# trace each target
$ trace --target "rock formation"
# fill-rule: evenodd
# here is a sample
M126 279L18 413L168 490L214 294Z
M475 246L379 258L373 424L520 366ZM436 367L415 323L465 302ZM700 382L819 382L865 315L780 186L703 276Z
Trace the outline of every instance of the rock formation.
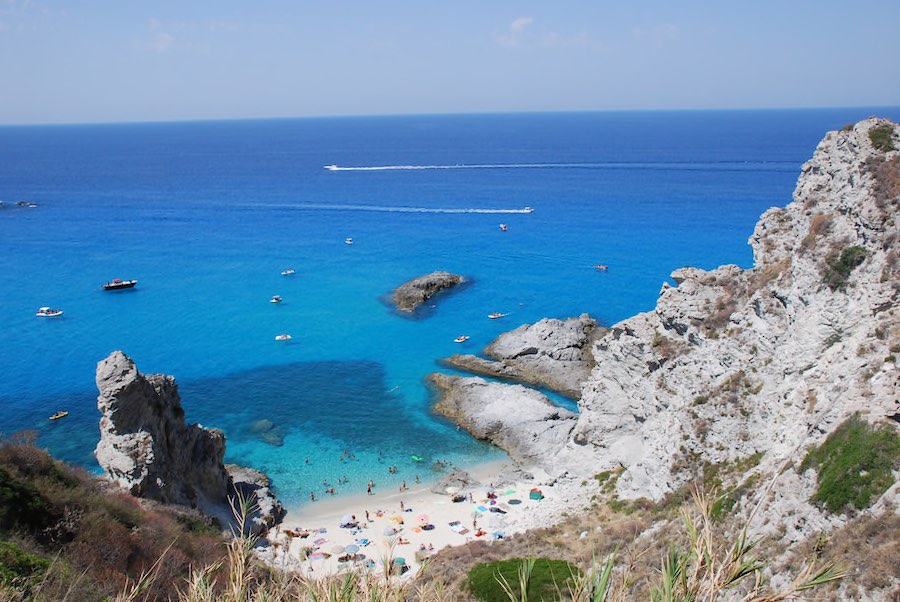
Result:
M406 312L413 312L423 303L442 290L461 284L465 280L461 276L442 271L438 271L415 278L403 284L393 292L392 299L399 311Z
M225 437L221 430L186 424L174 377L158 374L145 376L138 371L133 361L120 351L116 351L98 364L96 375L100 421L100 440L95 451L98 462L112 480L136 496L198 508L211 515L231 522L231 502L239 490L246 498L253 493L258 499L259 508L251 518L257 532L279 521L284 515L283 507L269 493L267 480L259 473L237 470L238 478L234 478L223 463L225 448Z
M514 386L492 383L480 378L466 378L441 374L431 374L428 379L440 391L440 400L435 406L434 410L464 427L477 438L487 441L507 451L513 459L529 463L534 462L542 463L545 456L560 448L565 444L576 421L576 414L556 406L540 393L522 386Z
M826 136L803 168L791 204L764 212L751 237L755 266L747 271L732 265L708 271L685 267L672 273L673 286L664 283L655 309L620 322L592 344L594 368L583 386L576 425L563 445L530 437L529 412L536 421L548 410L516 403L490 423L490 440L559 473L592 475L609 468L620 472L614 488L619 497L658 499L701 474L703 466L759 457L758 474L779 475L765 507L754 517L772 533L780 524L790 544L817 530L841 525L841 516L826 514L809 502L816 474L795 472L808 447L818 443L856 411L869 421L896 424L886 418L897 414L900 385L896 359L900 350L900 255L898 251L900 203L900 151L876 148L869 133L875 128L887 129L898 147L900 127L884 120L870 119ZM486 429L472 420L485 412L470 401L487 404L508 385L495 384L489 396L472 387L471 401L455 400L459 423L483 437ZM896 484L874 507L896 508Z
M484 353L496 361L492 361L473 355L455 355L445 360L448 365L473 373L510 380L551 389L574 399L580 398L583 383L589 378L594 363L590 348L597 330L595 320L584 314L578 317L565 320L553 319L544 319L532 325L525 324L512 331L502 334L485 349Z

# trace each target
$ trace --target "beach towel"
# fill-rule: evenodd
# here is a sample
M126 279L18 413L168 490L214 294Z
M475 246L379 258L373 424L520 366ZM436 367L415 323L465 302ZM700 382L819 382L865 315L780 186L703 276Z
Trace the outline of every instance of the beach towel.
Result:
M476 507L476 511L477 510L483 513L489 511L486 509L488 508L483 505L479 505L481 506Z
M328 541L327 539L323 538L319 538L313 542L316 546L320 546Z
M516 490L513 489L509 489L500 494L501 495L511 495L516 493Z
M468 531L458 522L454 523L456 524L452 523L450 525L450 529L455 532L458 533L462 534Z

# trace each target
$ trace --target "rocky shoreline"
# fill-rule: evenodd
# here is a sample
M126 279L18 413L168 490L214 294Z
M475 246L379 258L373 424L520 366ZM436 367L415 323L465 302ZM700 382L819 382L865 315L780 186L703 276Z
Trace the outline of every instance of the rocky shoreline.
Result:
M473 355L456 354L441 361L447 365L471 373L549 389L576 400L581 396L582 385L589 378L594 365L591 349L593 341L605 331L586 313L578 317L565 320L548 318L531 325L524 324L513 330L502 334L483 351L491 360Z
M514 458L546 468L550 475L590 477L604 471L615 472L611 493L621 499L660 499L703 474L704 467L746 464L752 468L736 478L772 478L762 510L752 515L754 528L781 539L786 548L819 531L828 531L847 523L845 515L828 513L811 501L816 473L798 468L806 449L821 442L849 417L857 414L870 423L896 426L900 332L900 262L897 255L900 152L875 147L871 133L877 129L900 141L900 126L874 117L826 136L802 171L791 204L765 212L751 237L755 267L723 266L711 271L685 267L672 273L675 287L664 283L655 309L627 319L592 337L584 326L579 344L564 345L565 354L554 357L558 344L538 333L562 329L550 320L522 327L499 338L485 353L493 359L454 355L446 364L474 373L567 392L578 400L579 414L570 416L549 408L539 393L516 384L488 383L482 379L433 375L428 378L442 394L434 409L479 437L507 450ZM896 484L872 504L873 512L896 512L900 490ZM748 514L759 500L754 497L736 510ZM555 376L557 369L573 363L566 379Z

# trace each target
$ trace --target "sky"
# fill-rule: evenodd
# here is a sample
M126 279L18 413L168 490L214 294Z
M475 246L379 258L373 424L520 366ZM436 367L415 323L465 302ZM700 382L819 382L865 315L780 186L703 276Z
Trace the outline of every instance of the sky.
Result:
M476 0L333 0L328 2L305 0L0 0L0 124L107 122L389 114L609 110L723 109L900 105L900 0L776 0L738 1Z

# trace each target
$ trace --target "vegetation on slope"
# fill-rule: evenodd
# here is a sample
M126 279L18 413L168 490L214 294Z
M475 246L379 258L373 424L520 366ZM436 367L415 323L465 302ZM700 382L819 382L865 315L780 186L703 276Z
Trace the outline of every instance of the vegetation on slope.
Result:
M812 500L823 504L830 512L839 512L850 508L865 509L894 483L893 470L900 468L900 437L891 426L887 424L877 427L870 425L857 414L849 418L827 437L821 445L809 451L800 467L801 471L815 467L818 472L818 488Z
M146 593L153 599L177 598L177 588L190 574L191 566L212 564L221 560L225 552L222 537L203 517L186 511L181 512L154 504L145 509L136 498L108 488L92 475L59 462L32 444L32 436L26 435L0 444L0 600L34 599L49 600L61 599L94 600L117 595L128 582L133 582L156 563L157 578Z

